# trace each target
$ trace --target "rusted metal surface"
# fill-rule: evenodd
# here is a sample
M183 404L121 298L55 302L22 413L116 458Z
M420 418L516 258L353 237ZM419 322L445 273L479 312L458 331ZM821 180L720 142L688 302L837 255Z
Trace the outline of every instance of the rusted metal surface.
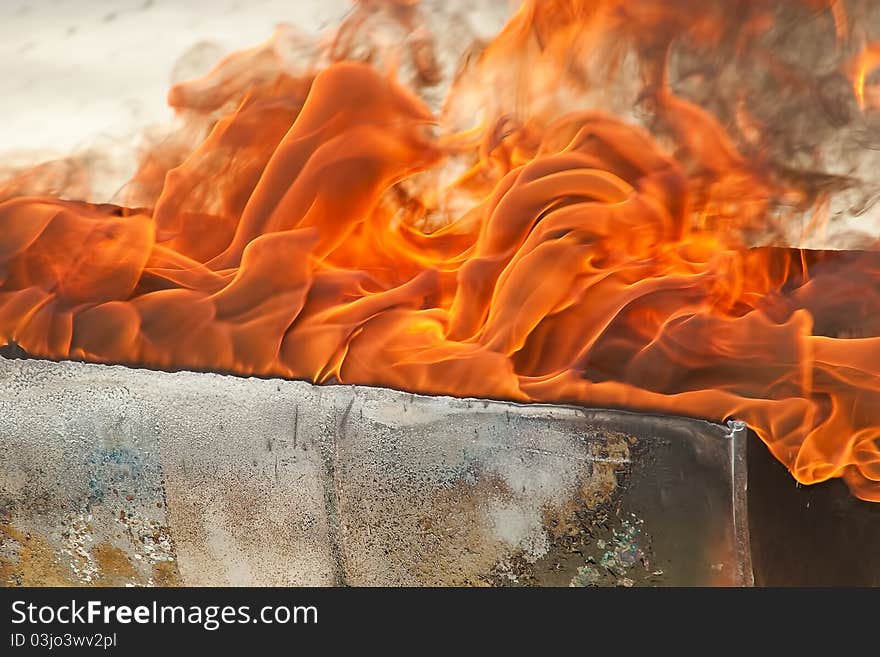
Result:
M84 364L0 359L0 583L7 585L66 584L97 585L594 585L751 584L751 569L745 515L745 433L742 426L723 427L702 421L565 407L419 396L390 390L342 386L319 387L300 382L248 379L196 373L168 373Z

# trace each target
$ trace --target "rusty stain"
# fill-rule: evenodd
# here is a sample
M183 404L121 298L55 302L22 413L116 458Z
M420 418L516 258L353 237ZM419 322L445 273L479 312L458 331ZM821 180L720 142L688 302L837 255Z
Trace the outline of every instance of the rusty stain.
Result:
M151 526L142 528L140 534L133 533L128 525L128 547L120 547L107 540L92 546L93 538L89 524L84 518L69 516L68 523L59 543L50 536L17 528L11 515L0 520L0 587L32 586L178 586L182 584L167 527ZM122 511L120 521L127 526L132 520ZM144 562L139 568L133 559Z
M23 586L77 586L82 584L74 578L71 573L58 562L55 552L49 544L37 536L19 531L8 522L0 522L0 586L8 587Z
M153 586L166 587L183 586L184 584L181 577L178 566L176 561L161 561L153 564Z
M97 564L98 569L94 581L94 586L123 586L127 584L138 584L143 585L147 583L140 579L137 572L129 559L122 549L105 542L96 546L92 551L93 556Z

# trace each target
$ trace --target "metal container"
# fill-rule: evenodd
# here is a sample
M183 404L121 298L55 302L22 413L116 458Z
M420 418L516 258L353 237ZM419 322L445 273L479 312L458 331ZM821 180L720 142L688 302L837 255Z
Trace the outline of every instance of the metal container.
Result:
M255 379L185 372L170 373L77 363L0 359L0 582L5 585L548 585L552 586L749 585L752 581L746 513L745 427L737 422L725 427L698 420L569 407L421 396L392 390Z

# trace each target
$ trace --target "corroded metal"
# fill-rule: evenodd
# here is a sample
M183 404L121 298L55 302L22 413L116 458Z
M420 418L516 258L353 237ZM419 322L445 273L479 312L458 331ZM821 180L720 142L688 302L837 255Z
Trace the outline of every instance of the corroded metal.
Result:
M162 585L749 585L751 575L745 512L744 428L694 420L568 407L420 396L391 390L185 373L167 373L95 365L0 359L0 580L5 585L65 584Z

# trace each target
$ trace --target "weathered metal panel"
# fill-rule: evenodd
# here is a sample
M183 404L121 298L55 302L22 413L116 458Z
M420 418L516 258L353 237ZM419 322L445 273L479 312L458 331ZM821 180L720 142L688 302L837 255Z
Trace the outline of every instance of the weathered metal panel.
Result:
M85 364L0 359L0 576L3 584L372 585L747 585L752 583L745 515L744 426L720 427L703 421L569 407L431 397L381 389L240 378L187 372L169 373Z

